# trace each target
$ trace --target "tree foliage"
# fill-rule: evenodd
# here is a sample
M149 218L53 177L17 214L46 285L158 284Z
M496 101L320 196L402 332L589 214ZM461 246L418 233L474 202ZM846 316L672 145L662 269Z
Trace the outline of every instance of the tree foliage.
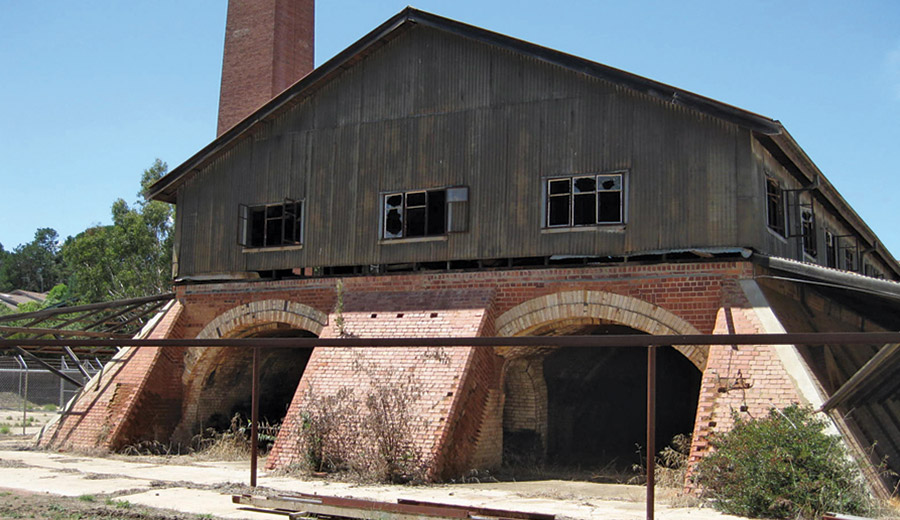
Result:
M57 232L51 228L40 228L35 233L34 241L16 247L13 251L0 253L0 289L5 291L20 289L37 292L45 292L63 280L64 270L59 257L59 238Z
M138 200L131 207L121 198L113 203L111 210L113 224L106 226L95 226L66 241L62 249L62 256L69 273L70 291L83 301L91 302L135 297L156 294L170 290L171 284L171 233L174 211L170 205L161 202ZM143 172L139 194L167 172L167 164L157 159L152 166Z
M825 434L825 423L815 417L811 408L793 405L783 410L772 409L767 417L751 420L737 419L734 429L712 440L715 450L699 462L697 480L704 490L704 495L713 499L716 508L728 514L757 518L820 518L823 513L865 514L871 505L858 470L849 457L839 438Z
M94 302L156 294L171 290L171 264L173 207L161 202L144 200L141 195L142 191L167 173L167 164L157 158L152 166L143 172L138 200L130 205L122 199L115 200L111 208L112 224L92 227L65 241L61 247L57 232L50 228L37 229L33 241L7 252L0 244L0 291L24 290L45 292L63 282L68 286L66 298L82 302Z

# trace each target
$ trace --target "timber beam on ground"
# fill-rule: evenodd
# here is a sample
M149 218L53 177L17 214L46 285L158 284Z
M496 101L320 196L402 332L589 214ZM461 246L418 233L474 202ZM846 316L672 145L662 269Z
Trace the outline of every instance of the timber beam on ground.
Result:
M284 515L292 519L318 518L322 517L361 520L374 520L469 519L476 518L486 520L554 520L555 515L469 506L400 499L395 502L388 502L308 494L300 494L261 497L249 495L232 495L232 503L249 506L241 509Z

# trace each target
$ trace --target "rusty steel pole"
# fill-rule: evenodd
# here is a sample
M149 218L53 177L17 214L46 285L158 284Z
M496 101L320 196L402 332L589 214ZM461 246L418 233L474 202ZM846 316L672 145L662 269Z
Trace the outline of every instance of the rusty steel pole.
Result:
M259 381L259 346L253 346L252 369L251 408L251 437L250 486L256 488L257 482L258 433Z
M654 520L655 492L655 454L656 400L656 346L650 345L647 352L647 425L646 440L647 444L646 465L647 477L646 504L646 516L647 520Z

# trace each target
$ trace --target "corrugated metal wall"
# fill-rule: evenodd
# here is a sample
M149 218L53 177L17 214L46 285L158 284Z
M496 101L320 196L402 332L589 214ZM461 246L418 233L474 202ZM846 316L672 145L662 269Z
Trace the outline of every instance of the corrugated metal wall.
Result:
M207 166L180 189L178 199L178 275L321 266L356 265L563 254L610 256L661 249L762 244L758 218L764 208L752 159L750 133L734 125L556 66L429 28L415 26L356 63L311 96L280 115ZM543 181L548 176L626 170L627 225L559 233L542 231ZM449 234L445 240L392 242L379 240L380 192L455 186L469 186L469 232ZM305 200L304 247L282 250L244 251L237 238L239 205L282 201L286 197Z

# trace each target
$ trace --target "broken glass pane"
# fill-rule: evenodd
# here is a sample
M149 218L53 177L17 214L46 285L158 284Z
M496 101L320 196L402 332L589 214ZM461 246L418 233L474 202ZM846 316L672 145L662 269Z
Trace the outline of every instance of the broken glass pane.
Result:
M596 189L596 180L593 176L591 177L581 177L574 180L575 193L581 193L594 192Z
M402 217L402 208L403 194L392 194L385 196L384 213L384 238L398 238L402 237L403 224Z
M601 175L597 177L597 181L599 185L599 190L621 190L621 175Z

